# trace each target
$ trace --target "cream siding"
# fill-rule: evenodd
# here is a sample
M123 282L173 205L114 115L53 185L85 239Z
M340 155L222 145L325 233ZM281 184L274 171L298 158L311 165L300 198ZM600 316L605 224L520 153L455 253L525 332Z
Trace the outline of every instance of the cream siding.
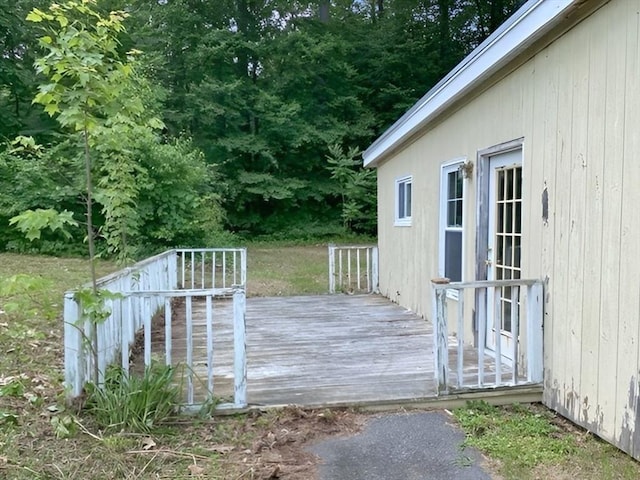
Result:
M640 375L639 350L640 330L640 122L640 0L612 0L501 80L425 131L404 149L378 166L379 204L380 286L383 294L424 316L431 317L430 279L437 276L440 178L440 165L460 156L475 161L478 151L523 136L524 213L523 224L523 277L546 279L545 330L545 403L640 459ZM475 277L476 172L466 184L465 279ZM411 227L393 227L394 179L405 174L413 175L413 210ZM547 220L542 219L542 193L546 187L550 212Z

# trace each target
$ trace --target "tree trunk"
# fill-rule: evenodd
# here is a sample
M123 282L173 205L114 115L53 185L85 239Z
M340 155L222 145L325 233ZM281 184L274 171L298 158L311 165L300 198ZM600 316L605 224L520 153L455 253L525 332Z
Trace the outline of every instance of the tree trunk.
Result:
M95 248L92 218L92 168L89 144L88 139L88 133L85 120L85 125L83 130L85 162L86 184L86 206L87 210L86 214L87 222L87 238L89 253L89 258L90 270L93 294L97 296L97 279L95 265ZM90 338L92 350L93 362L93 382L97 385L99 378L98 353L98 345L97 326L94 322L90 322L91 328Z
M330 19L330 13L329 9L330 5L330 0L320 0L319 7L319 20L323 23L328 23Z
M438 20L439 52L440 61L439 64L440 71L439 76L445 75L450 69L449 60L451 36L450 33L450 6L451 0L438 0L439 17Z

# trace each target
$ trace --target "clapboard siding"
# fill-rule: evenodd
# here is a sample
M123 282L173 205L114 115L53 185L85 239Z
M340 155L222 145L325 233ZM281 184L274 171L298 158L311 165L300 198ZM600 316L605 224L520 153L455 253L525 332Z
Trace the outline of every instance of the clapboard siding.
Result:
M639 345L640 335L640 216L637 211L640 205L640 35L640 0L612 0L547 45L523 59L499 79L483 85L460 106L444 114L392 156L378 164L380 272L380 291L404 306L430 318L432 309L428 281L438 274L439 177L441 164L460 157L476 163L477 151L523 137L524 210L523 229L523 277L546 279L545 329L545 403L640 459ZM413 174L413 226L394 228L394 178ZM465 258L475 258L476 179L466 180L465 229ZM476 265L468 261L464 267L464 279L474 279ZM546 188L548 218L543 218L542 195Z

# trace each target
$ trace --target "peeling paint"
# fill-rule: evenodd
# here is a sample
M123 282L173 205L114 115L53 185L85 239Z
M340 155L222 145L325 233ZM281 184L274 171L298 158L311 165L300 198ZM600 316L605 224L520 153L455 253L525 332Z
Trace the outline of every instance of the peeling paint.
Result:
M544 399L547 406L558 413L591 432L605 439L610 442L615 443L615 439L609 436L603 431L604 419L604 413L600 405L596 405L594 409L587 395L582 400L575 391L570 391L563 395L557 381L550 382L548 379L545 383ZM572 408L579 404L581 408L581 413L572 411ZM564 397L565 401L559 400ZM552 382L554 386L550 386Z
M629 382L628 400L623 414L620 435L618 443L619 448L628 453L637 459L640 457L640 403L639 399L640 393L640 385L635 377L632 376Z
M542 194L542 217L544 225L546 226L548 225L549 209L549 201L548 190L545 181L545 185Z

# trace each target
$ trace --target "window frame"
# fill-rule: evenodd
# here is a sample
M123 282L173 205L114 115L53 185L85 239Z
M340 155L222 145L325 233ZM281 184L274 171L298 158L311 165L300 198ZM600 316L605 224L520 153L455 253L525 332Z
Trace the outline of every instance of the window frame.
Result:
M413 201L413 175L405 175L395 179L394 188L394 226L408 227L412 225ZM404 188L403 198L404 202L404 216L400 216L401 195L399 189ZM410 194L407 198L407 191L406 186L409 185ZM406 215L407 203L409 207L409 215Z
M466 221L465 208L468 201L467 187L461 167L466 163L466 157L460 157L442 164L440 170L439 222L438 270L439 276L445 277L446 255L446 232L461 232L461 276L460 281L464 281L465 277L465 231ZM448 178L449 174L457 171L459 172L463 179L462 186L462 223L460 227L450 227L448 224L448 208L449 193ZM454 300L458 300L459 291L454 289L448 289L446 292L448 298Z

